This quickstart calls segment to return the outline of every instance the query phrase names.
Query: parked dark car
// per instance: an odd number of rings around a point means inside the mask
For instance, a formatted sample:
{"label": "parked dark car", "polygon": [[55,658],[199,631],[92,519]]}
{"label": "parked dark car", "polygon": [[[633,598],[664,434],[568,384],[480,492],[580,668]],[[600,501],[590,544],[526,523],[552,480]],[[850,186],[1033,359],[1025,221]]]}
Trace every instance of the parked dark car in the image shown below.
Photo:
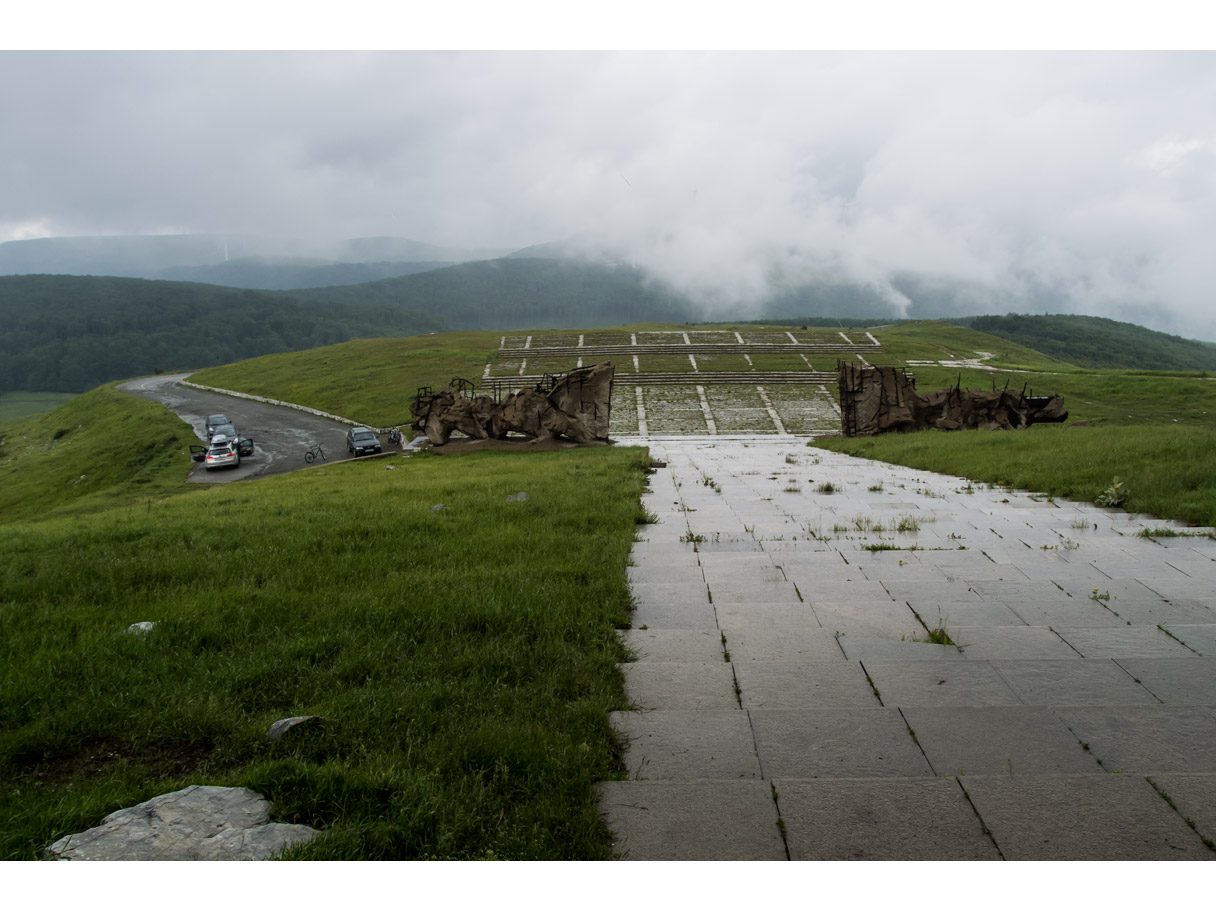
{"label": "parked dark car", "polygon": [[375,432],[369,428],[359,426],[351,429],[346,436],[347,447],[349,452],[356,456],[382,452],[382,446]]}
{"label": "parked dark car", "polygon": [[218,432],[216,429],[220,426],[230,424],[229,419],[223,414],[214,414],[207,417],[206,432],[206,437],[209,442]]}

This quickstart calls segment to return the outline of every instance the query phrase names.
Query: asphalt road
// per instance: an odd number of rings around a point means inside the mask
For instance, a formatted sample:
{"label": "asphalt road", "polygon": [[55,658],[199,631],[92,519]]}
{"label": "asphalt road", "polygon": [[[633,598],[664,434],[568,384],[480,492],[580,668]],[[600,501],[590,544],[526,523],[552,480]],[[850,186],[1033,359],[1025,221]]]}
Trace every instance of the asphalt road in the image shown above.
{"label": "asphalt road", "polygon": [[223,413],[228,417],[242,438],[251,438],[254,443],[254,456],[243,458],[237,468],[208,471],[200,464],[193,468],[189,480],[210,483],[283,473],[306,467],[303,454],[314,444],[320,443],[328,461],[334,461],[349,457],[345,444],[346,425],[293,409],[193,389],[178,383],[190,374],[166,374],[129,381],[118,386],[122,390],[161,402],[193,428],[201,443],[205,441],[205,425],[208,414]]}

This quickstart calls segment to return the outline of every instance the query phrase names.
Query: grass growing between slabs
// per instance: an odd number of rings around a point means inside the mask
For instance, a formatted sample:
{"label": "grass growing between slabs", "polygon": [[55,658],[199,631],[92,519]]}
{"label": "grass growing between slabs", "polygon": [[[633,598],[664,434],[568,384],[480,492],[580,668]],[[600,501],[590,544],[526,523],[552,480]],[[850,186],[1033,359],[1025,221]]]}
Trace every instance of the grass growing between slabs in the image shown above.
{"label": "grass growing between slabs", "polygon": [[[138,500],[87,515],[5,523],[0,561],[0,858],[32,859],[58,837],[97,825],[107,813],[190,784],[246,785],[274,801],[274,818],[322,828],[323,837],[292,852],[298,858],[606,858],[611,841],[598,816],[592,785],[616,775],[619,747],[607,714],[625,706],[616,628],[627,624],[628,586],[624,573],[645,480],[645,450],[597,448],[549,453],[480,453],[456,459],[427,457],[326,466],[269,479]],[[274,720],[316,714],[328,721],[271,743],[263,735]],[[126,633],[129,624],[156,622],[147,634]],[[508,503],[507,495],[523,490],[530,499]]]}
{"label": "grass growing between slabs", "polygon": [[1150,514],[1205,526],[1216,526],[1216,461],[1212,457],[1216,443],[1216,428],[1173,425],[1067,427],[1060,425],[1036,425],[1024,431],[927,431],[862,438],[815,438],[813,446],[858,456],[1081,501],[1095,502],[1118,477],[1126,497],[1118,506],[1130,512]]}

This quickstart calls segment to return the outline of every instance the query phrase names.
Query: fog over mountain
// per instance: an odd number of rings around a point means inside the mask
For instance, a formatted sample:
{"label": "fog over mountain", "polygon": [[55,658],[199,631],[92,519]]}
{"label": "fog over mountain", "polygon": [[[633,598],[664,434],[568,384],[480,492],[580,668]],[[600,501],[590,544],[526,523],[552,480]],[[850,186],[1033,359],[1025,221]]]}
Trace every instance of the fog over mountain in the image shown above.
{"label": "fog over mountain", "polygon": [[898,313],[915,312],[908,279],[969,289],[955,312],[983,313],[1012,308],[1098,314],[1196,338],[1216,339],[1209,301],[1216,265],[1209,249],[1216,225],[1216,56],[1211,53],[709,52],[6,52],[0,53],[0,119],[11,126],[0,162],[0,241],[84,235],[190,234],[303,238],[413,238],[439,247],[501,251],[558,243],[566,252],[630,264],[696,300],[707,316],[760,314],[807,286],[859,284]]}

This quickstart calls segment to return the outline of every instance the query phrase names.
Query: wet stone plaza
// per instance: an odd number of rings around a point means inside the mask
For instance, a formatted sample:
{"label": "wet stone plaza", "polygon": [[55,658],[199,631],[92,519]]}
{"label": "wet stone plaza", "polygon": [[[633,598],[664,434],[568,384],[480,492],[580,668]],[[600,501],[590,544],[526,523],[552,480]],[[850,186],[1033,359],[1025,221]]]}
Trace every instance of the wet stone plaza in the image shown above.
{"label": "wet stone plaza", "polygon": [[643,503],[658,521],[641,527],[628,572],[636,605],[632,629],[622,633],[635,659],[623,667],[633,709],[613,717],[628,742],[626,780],[600,783],[601,808],[622,859],[752,860],[1216,859],[1216,543],[1201,529],[817,450],[796,436],[759,438],[694,437],[641,439],[658,462]]}

